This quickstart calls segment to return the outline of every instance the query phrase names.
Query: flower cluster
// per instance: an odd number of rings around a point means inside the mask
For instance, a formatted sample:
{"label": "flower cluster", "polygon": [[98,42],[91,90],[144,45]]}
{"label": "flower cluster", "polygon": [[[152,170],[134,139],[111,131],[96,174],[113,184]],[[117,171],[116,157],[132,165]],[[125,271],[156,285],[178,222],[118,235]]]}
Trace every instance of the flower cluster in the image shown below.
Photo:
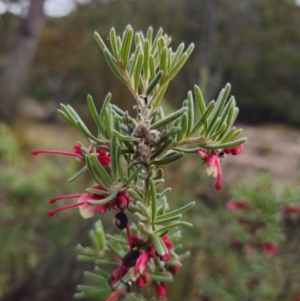
{"label": "flower cluster", "polygon": [[279,248],[276,243],[272,243],[268,241],[263,241],[256,235],[258,231],[267,230],[268,224],[264,220],[260,220],[255,217],[247,218],[247,212],[250,213],[252,208],[247,202],[243,201],[237,201],[231,200],[227,202],[227,206],[228,210],[229,210],[235,214],[237,223],[242,229],[244,231],[248,238],[246,242],[242,242],[235,239],[231,239],[231,245],[233,248],[241,250],[245,248],[248,249],[255,249],[264,253],[275,254],[278,252]]}
{"label": "flower cluster", "polygon": [[[159,255],[152,244],[144,241],[135,236],[131,236],[130,241],[130,251],[123,257],[121,261],[117,258],[116,261],[119,265],[111,273],[109,281],[112,290],[115,290],[119,283],[121,282],[126,285],[127,289],[131,290],[135,287],[146,291],[151,285],[155,288],[158,298],[164,300],[167,294],[167,283],[163,281],[153,281],[150,274],[156,271],[154,270],[163,270],[167,273],[176,274],[180,271],[181,267],[180,265],[167,265],[171,258],[170,252],[163,256]],[[162,239],[169,251],[172,251],[173,245],[166,234]],[[124,282],[123,279],[132,272],[132,276],[128,282]]]}

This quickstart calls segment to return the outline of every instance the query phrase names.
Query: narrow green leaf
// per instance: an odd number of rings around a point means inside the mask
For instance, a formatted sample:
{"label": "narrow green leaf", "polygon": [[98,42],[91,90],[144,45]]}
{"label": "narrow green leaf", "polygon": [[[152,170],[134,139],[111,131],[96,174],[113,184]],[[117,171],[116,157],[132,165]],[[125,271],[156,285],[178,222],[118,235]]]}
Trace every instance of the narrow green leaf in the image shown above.
{"label": "narrow green leaf", "polygon": [[137,207],[142,214],[147,217],[147,219],[148,221],[151,217],[148,209],[144,204],[143,202],[139,201],[137,201],[136,204]]}
{"label": "narrow green leaf", "polygon": [[105,133],[100,119],[94,103],[92,96],[88,95],[87,98],[88,108],[89,106],[90,111],[95,123],[96,123],[98,129],[102,136],[103,137],[105,137]]}
{"label": "narrow green leaf", "polygon": [[72,120],[68,117],[66,113],[60,110],[58,110],[58,113],[66,122],[77,130],[78,130],[77,124]]}
{"label": "narrow green leaf", "polygon": [[93,298],[104,299],[108,298],[111,293],[111,288],[95,288],[93,289],[85,290],[85,291],[78,293],[77,292],[74,296],[75,299],[88,298]]}
{"label": "narrow green leaf", "polygon": [[90,230],[88,234],[89,234],[89,238],[90,238],[92,242],[94,247],[98,250],[102,249],[101,248],[100,240],[98,238],[95,231],[93,230],[94,229]]}
{"label": "narrow green leaf", "polygon": [[155,224],[159,225],[162,224],[164,225],[166,223],[175,221],[182,218],[182,215],[180,214],[178,215],[176,215],[164,218],[157,219],[155,222]]}
{"label": "narrow green leaf", "polygon": [[161,86],[159,90],[159,94],[158,92],[153,98],[151,102],[153,107],[153,109],[155,109],[159,106],[162,99],[168,87],[168,84],[164,84],[166,85]]}
{"label": "narrow green leaf", "polygon": [[155,249],[159,256],[164,256],[168,251],[164,243],[161,238],[157,234],[153,233],[149,233],[149,236],[152,243]]}
{"label": "narrow green leaf", "polygon": [[98,257],[97,255],[93,256],[79,255],[78,255],[76,259],[80,262],[87,262],[85,263],[95,262],[95,261]]}
{"label": "narrow green leaf", "polygon": [[117,43],[116,32],[114,28],[111,28],[110,33],[110,41],[114,57],[117,59],[119,59],[119,51]]}
{"label": "narrow green leaf", "polygon": [[152,80],[148,86],[147,90],[146,91],[146,95],[149,95],[153,90],[160,80],[162,78],[163,72],[160,70],[155,76]]}
{"label": "narrow green leaf", "polygon": [[88,167],[88,169],[93,179],[101,186],[107,189],[109,187],[105,181],[97,174],[93,168],[93,166],[91,162],[91,159],[88,157],[86,157],[86,163]]}
{"label": "narrow green leaf", "polygon": [[164,178],[163,168],[162,170],[162,168],[158,168],[156,171],[155,176],[154,175],[153,180],[160,180]]}
{"label": "narrow green leaf", "polygon": [[157,49],[158,45],[158,41],[159,41],[163,33],[163,29],[161,28],[160,28],[157,33],[152,45],[151,53],[154,54]]}
{"label": "narrow green leaf", "polygon": [[93,188],[87,188],[86,191],[92,194],[97,195],[106,195],[106,196],[110,194],[110,192],[105,190],[101,190]]}
{"label": "narrow green leaf", "polygon": [[156,232],[161,233],[167,230],[168,229],[176,227],[183,225],[184,226],[192,227],[194,226],[190,223],[183,221],[173,221],[161,228]]}
{"label": "narrow green leaf", "polygon": [[133,56],[133,60],[130,70],[130,78],[133,78],[134,74],[135,74],[138,63],[138,59],[140,54],[141,54],[141,48],[138,46],[135,51]]}
{"label": "narrow green leaf", "polygon": [[181,57],[172,69],[169,74],[169,80],[173,79],[183,66],[190,55],[194,47],[194,44],[191,44],[187,50]]}
{"label": "narrow green leaf", "polygon": [[158,200],[159,199],[165,196],[166,194],[172,190],[172,188],[170,187],[165,188],[162,192],[160,192],[157,196]]}
{"label": "narrow green leaf", "polygon": [[110,148],[111,167],[111,172],[114,182],[118,182],[119,168],[119,163],[118,156],[117,145],[118,141],[116,135],[112,135],[111,139]]}
{"label": "narrow green leaf", "polygon": [[174,138],[171,137],[169,138],[157,149],[153,155],[151,155],[150,159],[151,161],[158,157],[160,155],[165,151],[167,150],[170,145],[174,142]]}
{"label": "narrow green leaf", "polygon": [[217,138],[220,134],[221,133],[226,132],[227,126],[226,122],[223,122],[223,124],[219,123],[219,125],[221,124],[216,131],[212,131],[215,133],[211,135],[211,139],[214,140],[218,140]]}
{"label": "narrow green leaf", "polygon": [[106,243],[105,234],[101,220],[99,220],[94,223],[94,229],[97,239],[98,243],[97,250],[101,250],[106,247]]}
{"label": "narrow green leaf", "polygon": [[108,49],[104,49],[103,52],[106,60],[111,69],[118,78],[126,85],[127,85],[127,83],[126,79],[123,75],[121,70],[120,69],[111,53],[110,53]]}
{"label": "narrow green leaf", "polygon": [[188,114],[187,133],[188,136],[191,131],[194,123],[194,109],[193,96],[191,91],[189,91],[187,97]]}
{"label": "narrow green leaf", "polygon": [[173,278],[171,274],[166,275],[160,274],[148,273],[149,277],[150,275],[151,280],[155,281],[156,282],[165,282],[169,283],[173,281]]}
{"label": "narrow green leaf", "polygon": [[98,44],[103,51],[106,49],[106,46],[103,40],[100,35],[96,32],[94,32],[94,37],[96,40]]}
{"label": "narrow green leaf", "polygon": [[93,200],[87,200],[87,203],[90,205],[102,205],[107,203],[115,198],[119,191],[116,190],[114,191],[107,197],[97,201]]}
{"label": "narrow green leaf", "polygon": [[101,175],[102,181],[104,181],[106,187],[110,187],[113,185],[113,181],[106,170],[99,161],[98,157],[96,155],[92,155],[88,157],[90,159],[92,164],[100,175]]}
{"label": "narrow green leaf", "polygon": [[199,147],[195,148],[189,148],[185,149],[185,148],[174,147],[173,150],[174,150],[185,153],[196,153],[199,149]]}
{"label": "narrow green leaf", "polygon": [[180,122],[181,130],[178,134],[176,138],[176,139],[179,143],[187,134],[188,126],[188,117],[187,113],[184,113],[181,118],[181,124]]}
{"label": "narrow green leaf", "polygon": [[195,205],[195,202],[191,202],[177,209],[167,213],[163,215],[157,216],[157,221],[158,221],[171,217],[183,214],[183,213],[191,208]]}
{"label": "narrow green leaf", "polygon": [[147,36],[146,37],[150,44],[151,46],[153,33],[153,28],[150,26],[147,31]]}
{"label": "narrow green leaf", "polygon": [[166,74],[169,74],[171,70],[171,64],[172,50],[170,47],[167,51],[166,62]]}
{"label": "narrow green leaf", "polygon": [[142,167],[140,167],[136,169],[128,178],[124,184],[125,188],[126,187],[130,184],[132,180],[136,178],[140,173],[142,169]]}
{"label": "narrow green leaf", "polygon": [[129,55],[131,48],[132,41],[133,35],[133,29],[130,27],[132,26],[127,26],[121,49],[121,60],[123,64],[123,68],[126,69],[127,67],[129,56]]}
{"label": "narrow green leaf", "polygon": [[161,143],[167,140],[169,137],[174,136],[180,132],[181,131],[181,127],[180,126],[176,126],[174,127],[169,131],[167,132],[163,135],[161,137],[159,141],[159,143]]}
{"label": "narrow green leaf", "polygon": [[108,93],[104,100],[99,116],[99,117],[102,122],[107,119],[106,112],[106,110],[110,102],[112,95],[111,93]]}
{"label": "narrow green leaf", "polygon": [[103,141],[97,138],[91,134],[85,125],[81,120],[77,120],[77,124],[78,128],[83,135],[92,140],[101,144],[103,143]]}
{"label": "narrow green leaf", "polygon": [[226,119],[230,113],[230,112],[234,110],[236,104],[235,103],[235,99],[232,95],[222,111],[220,117],[221,119],[221,123],[223,123]]}
{"label": "narrow green leaf", "polygon": [[[107,234],[106,233],[106,237],[110,240],[113,240],[122,244],[126,244],[127,242],[128,241],[124,238],[121,238],[113,235]],[[108,260],[106,257],[103,261]],[[113,261],[115,264],[117,263]]]}
{"label": "narrow green leaf", "polygon": [[245,138],[241,138],[239,139],[224,143],[215,145],[208,145],[210,144],[201,145],[202,148],[207,149],[222,149],[235,147],[237,146],[245,143],[247,139]]}
{"label": "narrow green leaf", "polygon": [[158,165],[162,165],[171,163],[180,159],[181,157],[182,159],[183,153],[173,152],[172,151],[172,155],[168,155],[163,157],[158,160],[153,161],[153,164]]}
{"label": "narrow green leaf", "polygon": [[151,219],[150,218],[139,212],[135,212],[134,215],[135,218],[139,221],[143,222],[147,222]]}
{"label": "narrow green leaf", "polygon": [[145,82],[147,82],[149,77],[150,72],[149,67],[149,59],[150,53],[149,46],[150,48],[149,42],[150,44],[149,40],[146,40],[144,46],[144,56],[143,69],[143,73]]}
{"label": "narrow green leaf", "polygon": [[140,81],[141,77],[141,72],[143,60],[144,60],[143,53],[140,53],[138,56],[137,66],[136,69],[134,81],[134,91],[137,92],[138,92],[139,88]]}
{"label": "narrow green leaf", "polygon": [[242,131],[242,129],[235,130],[237,129],[234,126],[225,137],[225,139],[224,137],[221,141],[222,144],[227,142],[237,137]]}
{"label": "narrow green leaf", "polygon": [[195,135],[196,133],[200,128],[206,121],[207,119],[210,115],[215,105],[215,102],[213,101],[211,101],[208,106],[205,112],[202,117],[200,117],[199,121],[198,121],[189,135],[189,137],[191,137]]}
{"label": "narrow green leaf", "polygon": [[85,270],[84,275],[86,278],[97,282],[97,283],[100,282],[107,280],[108,279],[102,276],[103,275],[98,275],[94,273],[87,271],[86,272]]}
{"label": "narrow green leaf", "polygon": [[161,51],[161,55],[160,68],[164,73],[165,74],[167,74],[167,48],[165,47],[163,47]]}
{"label": "narrow green leaf", "polygon": [[96,266],[94,270],[97,274],[102,275],[102,276],[107,278],[107,280],[110,275],[104,270],[98,266]]}
{"label": "narrow green leaf", "polygon": [[66,181],[71,182],[73,181],[79,177],[87,171],[88,169],[87,165],[83,165],[85,166],[74,175]]}
{"label": "narrow green leaf", "polygon": [[196,85],[194,85],[194,94],[196,98],[199,110],[202,116],[205,113],[206,109],[205,101],[204,101],[200,88]]}
{"label": "narrow green leaf", "polygon": [[158,129],[163,126],[173,121],[179,117],[188,110],[186,109],[188,108],[182,108],[179,110],[174,112],[169,115],[164,119],[157,122],[151,125],[150,129]]}
{"label": "narrow green leaf", "polygon": [[122,135],[122,134],[113,129],[112,131],[115,136],[119,139],[123,141],[139,142],[141,140],[138,138],[134,138],[136,137]]}
{"label": "narrow green leaf", "polygon": [[152,224],[155,223],[157,210],[157,203],[156,188],[153,179],[150,178],[150,186],[151,206],[151,216]]}
{"label": "narrow green leaf", "polygon": [[134,189],[130,188],[129,187],[128,192],[133,199],[137,201],[141,201],[139,202],[143,203],[143,199]]}
{"label": "narrow green leaf", "polygon": [[221,90],[221,91],[216,102],[216,104],[213,111],[210,116],[208,120],[208,128],[206,134],[208,137],[214,125],[214,124],[219,116],[225,104],[227,99],[230,92],[230,88],[231,88],[230,84],[226,84],[225,88]]}
{"label": "narrow green leaf", "polygon": [[156,69],[155,64],[155,60],[153,55],[151,54],[149,58],[149,63],[150,73],[150,77],[153,78],[155,77],[155,71]]}
{"label": "narrow green leaf", "polygon": [[171,69],[173,69],[175,65],[178,61],[178,60],[182,53],[184,49],[184,43],[181,43],[178,47],[174,55],[171,60]]}

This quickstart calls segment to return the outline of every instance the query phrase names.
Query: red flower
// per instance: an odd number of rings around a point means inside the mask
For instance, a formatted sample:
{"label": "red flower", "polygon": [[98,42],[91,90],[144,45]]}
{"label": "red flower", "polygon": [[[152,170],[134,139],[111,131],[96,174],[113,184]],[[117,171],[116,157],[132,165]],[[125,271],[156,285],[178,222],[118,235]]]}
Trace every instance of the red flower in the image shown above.
{"label": "red flower", "polygon": [[239,202],[231,200],[227,202],[227,208],[232,211],[241,210],[245,210],[249,209],[249,207],[247,203],[245,202]]}
{"label": "red flower", "polygon": [[300,295],[296,296],[294,300],[296,301],[300,301]]}
{"label": "red flower", "polygon": [[157,294],[159,298],[159,299],[164,300],[166,297],[166,291],[167,287],[166,283],[162,283],[155,286],[155,287]]}
{"label": "red flower", "polygon": [[277,245],[269,243],[264,243],[262,247],[263,248],[263,252],[266,253],[274,254],[278,252],[279,247]]}
{"label": "red flower", "polygon": [[[79,144],[75,144],[73,147],[74,152],[61,151],[57,150],[38,150],[32,151],[32,155],[47,154],[56,154],[60,155],[76,157],[78,160],[83,161],[85,160],[83,154],[82,150]],[[111,160],[108,152],[98,149],[96,149],[97,156],[100,163],[105,167],[109,167],[111,162]],[[92,151],[91,147],[89,147],[89,151],[91,152]]]}
{"label": "red flower", "polygon": [[137,275],[141,273],[146,269],[146,265],[150,258],[147,252],[142,252],[137,260],[134,270],[135,275]]}
{"label": "red flower", "polygon": [[[57,208],[50,211],[46,214],[50,217],[57,213],[58,212],[68,209],[72,208],[79,207],[80,213],[83,217],[84,218],[89,218],[93,216],[94,216],[95,212],[102,213],[106,212],[110,205],[109,203],[101,205],[93,206],[95,205],[89,205],[87,201],[96,200],[94,201],[103,199],[103,195],[97,195],[87,192],[88,193],[79,194],[75,194],[59,196],[50,200],[50,203],[54,203],[59,200],[66,199],[74,198],[78,198],[78,199],[77,203],[75,203]],[[93,187],[94,189],[103,190],[105,190],[99,185]]]}
{"label": "red flower", "polygon": [[283,210],[286,215],[295,214],[299,213],[300,212],[300,208],[299,206],[291,205],[285,205],[283,208]]}
{"label": "red flower", "polygon": [[215,185],[215,188],[218,190],[222,188],[222,172],[220,164],[219,158],[215,153],[211,154],[200,149],[197,152],[200,158],[205,161],[207,165],[207,169],[206,170],[208,175],[217,178]]}
{"label": "red flower", "polygon": [[244,146],[242,145],[241,145],[231,148],[224,149],[224,152],[227,154],[237,155],[243,152],[244,148]]}

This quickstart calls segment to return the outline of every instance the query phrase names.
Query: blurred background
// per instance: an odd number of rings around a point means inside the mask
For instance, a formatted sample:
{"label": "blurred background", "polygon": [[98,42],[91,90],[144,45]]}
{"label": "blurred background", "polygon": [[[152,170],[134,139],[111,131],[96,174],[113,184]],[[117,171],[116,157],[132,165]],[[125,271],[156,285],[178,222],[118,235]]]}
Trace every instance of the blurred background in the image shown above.
{"label": "blurred background", "polygon": [[[226,201],[234,196],[240,200],[246,199],[250,202],[262,192],[268,193],[256,201],[256,206],[263,199],[285,204],[300,205],[297,188],[300,182],[300,1],[293,0],[40,0],[0,0],[0,261],[0,301],[25,301],[72,300],[77,284],[83,283],[82,272],[92,267],[76,262],[76,243],[89,244],[87,232],[93,225],[93,220],[82,220],[76,210],[62,213],[50,219],[45,216],[50,207],[48,200],[60,194],[81,193],[90,182],[86,176],[73,183],[66,182],[81,166],[74,159],[49,156],[30,157],[31,150],[48,148],[70,151],[77,141],[82,141],[82,137],[58,118],[57,109],[61,102],[70,104],[79,111],[86,123],[93,127],[87,111],[86,94],[91,94],[99,108],[107,92],[113,93],[112,102],[124,109],[131,109],[134,103],[125,86],[113,75],[93,37],[95,30],[108,40],[110,27],[114,27],[120,35],[128,23],[137,31],[145,31],[151,25],[156,32],[161,26],[171,37],[174,50],[182,41],[187,45],[195,43],[195,50],[186,64],[170,85],[165,101],[169,108],[178,108],[195,83],[200,86],[207,102],[214,98],[226,83],[230,82],[240,110],[237,122],[248,139],[244,152],[240,156],[223,158],[224,190],[215,193],[213,179],[205,177],[200,159],[195,156],[187,156],[180,164],[169,167],[166,174],[166,185],[174,187],[169,199],[175,206],[189,200],[197,200],[197,205],[186,219],[195,220],[196,226],[193,231],[183,229],[184,243],[192,252],[192,256],[174,284],[169,287],[170,300],[275,300],[294,300],[299,294],[300,267],[295,264],[300,262],[299,219],[296,211],[292,218],[281,215],[280,208],[274,213],[264,209],[262,216],[267,220],[270,213],[276,222],[270,225],[270,242],[280,246],[277,254],[267,254],[234,248],[227,238],[240,229],[230,211],[226,210]],[[112,216],[104,216],[105,229],[113,228]],[[251,217],[258,219],[254,212]]]}

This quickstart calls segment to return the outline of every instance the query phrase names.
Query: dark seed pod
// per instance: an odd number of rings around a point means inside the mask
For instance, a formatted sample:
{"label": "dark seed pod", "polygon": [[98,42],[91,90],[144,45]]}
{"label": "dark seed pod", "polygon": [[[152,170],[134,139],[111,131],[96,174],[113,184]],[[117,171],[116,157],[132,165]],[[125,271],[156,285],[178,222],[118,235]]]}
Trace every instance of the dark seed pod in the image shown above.
{"label": "dark seed pod", "polygon": [[126,214],[122,211],[120,212],[118,212],[115,216],[116,220],[115,221],[116,226],[120,229],[122,230],[127,227],[128,222],[128,218]]}
{"label": "dark seed pod", "polygon": [[129,268],[135,265],[138,258],[140,254],[141,253],[137,250],[131,250],[133,251],[129,251],[123,258],[122,261],[124,266]]}

